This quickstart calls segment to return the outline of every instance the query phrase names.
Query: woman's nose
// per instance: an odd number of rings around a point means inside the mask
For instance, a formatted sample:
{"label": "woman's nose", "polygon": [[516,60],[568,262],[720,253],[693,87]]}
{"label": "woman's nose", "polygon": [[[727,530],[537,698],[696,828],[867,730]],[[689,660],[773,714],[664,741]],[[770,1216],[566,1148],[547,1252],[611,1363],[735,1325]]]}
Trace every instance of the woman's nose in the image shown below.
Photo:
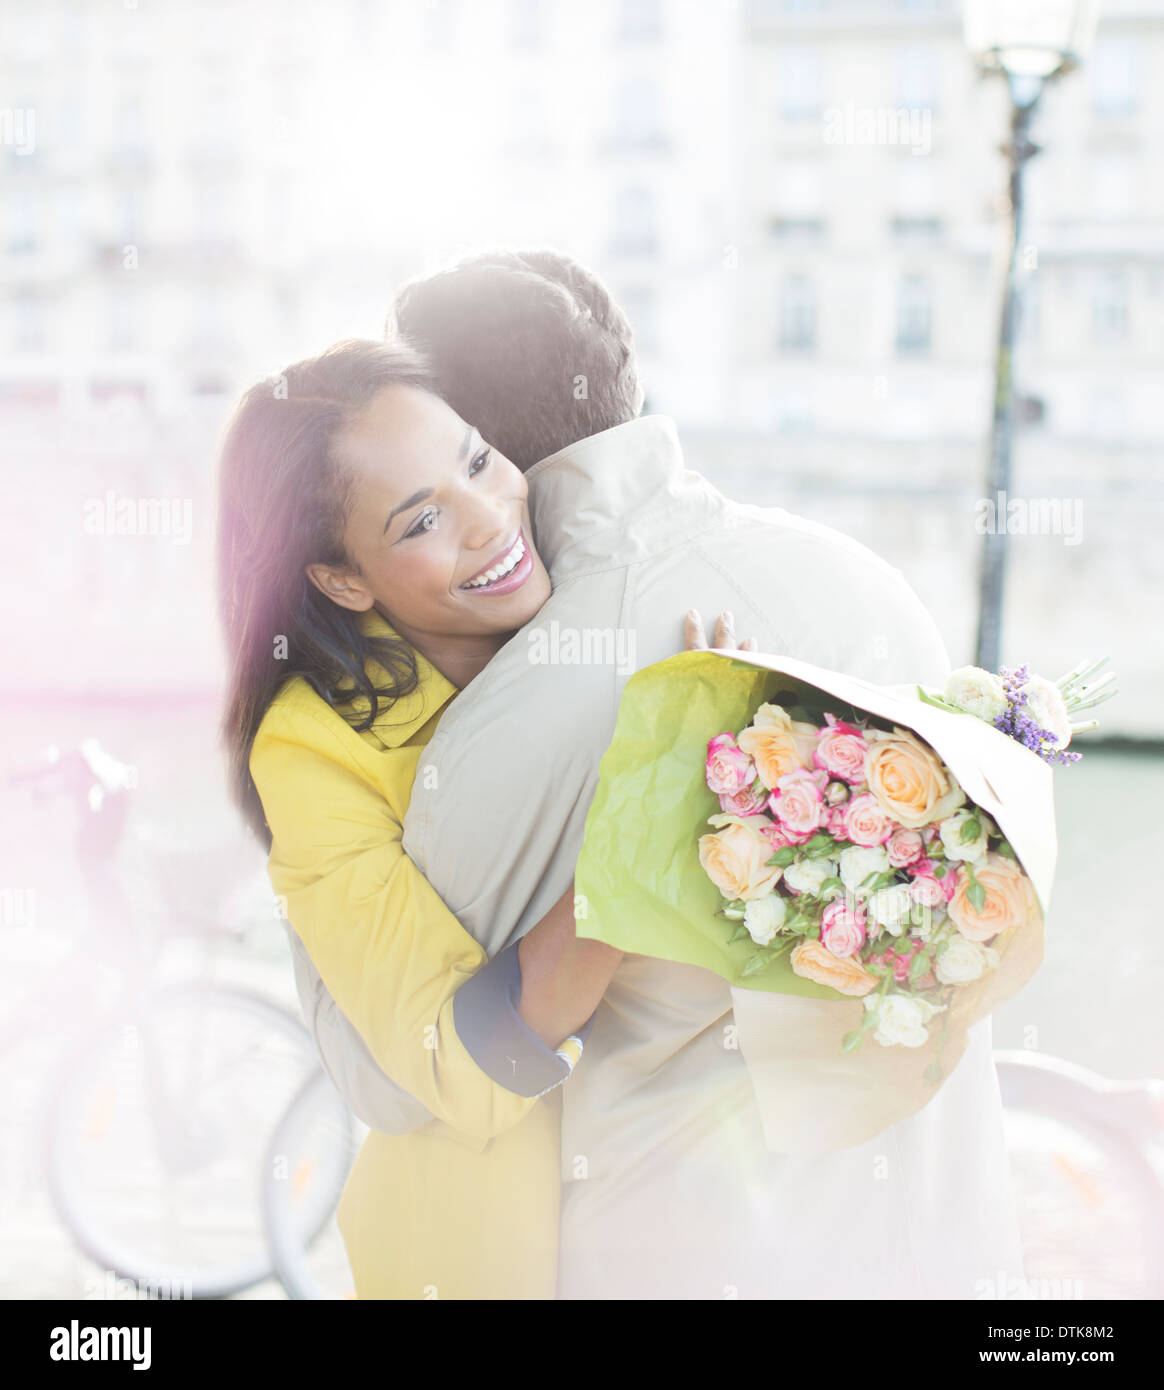
{"label": "woman's nose", "polygon": [[508,539],[515,525],[512,504],[506,505],[499,501],[481,499],[475,503],[467,528],[466,543],[472,550],[485,550],[490,546],[498,547]]}

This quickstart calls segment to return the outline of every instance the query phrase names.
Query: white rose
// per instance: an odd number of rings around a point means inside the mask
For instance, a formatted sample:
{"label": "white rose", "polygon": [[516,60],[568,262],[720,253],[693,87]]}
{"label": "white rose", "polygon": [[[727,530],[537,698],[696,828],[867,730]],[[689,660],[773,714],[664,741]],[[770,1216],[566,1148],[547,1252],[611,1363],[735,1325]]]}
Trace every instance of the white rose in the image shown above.
{"label": "white rose", "polygon": [[991,723],[1006,711],[1008,703],[1003,685],[998,676],[975,666],[966,666],[952,672],[947,680],[944,693],[947,700],[966,712]]}
{"label": "white rose", "polygon": [[824,880],[837,874],[836,862],[826,858],[820,859],[804,859],[796,861],[785,870],[782,882],[795,891],[816,894]]}
{"label": "white rose", "polygon": [[866,905],[869,915],[896,936],[901,934],[903,921],[913,907],[913,902],[909,885],[901,884],[883,888],[870,896]]}
{"label": "white rose", "polygon": [[938,957],[935,967],[935,974],[941,983],[949,985],[964,985],[979,979],[987,969],[994,969],[1000,961],[999,953],[992,948],[982,946],[956,933],[950,940],[946,948]]}
{"label": "white rose", "polygon": [[753,941],[759,945],[766,945],[771,941],[783,925],[786,914],[786,902],[778,893],[772,893],[765,897],[747,902],[743,921]]}
{"label": "white rose", "polygon": [[866,847],[852,846],[840,852],[839,861],[839,874],[846,888],[853,893],[859,893],[860,885],[870,874],[882,872],[889,868],[888,854],[883,846]]}
{"label": "white rose", "polygon": [[915,1047],[924,1045],[928,1038],[927,1025],[945,1006],[935,1006],[920,998],[893,993],[883,997],[867,996],[863,1001],[866,1009],[876,1010],[876,1021],[875,1040],[885,1046],[896,1045]]}
{"label": "white rose", "polygon": [[[964,809],[945,819],[939,824],[939,835],[948,859],[977,861],[983,860],[987,852],[987,828],[984,818],[976,811]],[[962,828],[971,818],[976,818],[979,826],[978,834],[971,840],[962,841]]]}
{"label": "white rose", "polygon": [[1056,749],[1066,748],[1071,738],[1070,718],[1062,695],[1057,686],[1043,678],[1036,675],[1029,677],[1023,689],[1027,697],[1025,710],[1037,725],[1052,735],[1053,745]]}

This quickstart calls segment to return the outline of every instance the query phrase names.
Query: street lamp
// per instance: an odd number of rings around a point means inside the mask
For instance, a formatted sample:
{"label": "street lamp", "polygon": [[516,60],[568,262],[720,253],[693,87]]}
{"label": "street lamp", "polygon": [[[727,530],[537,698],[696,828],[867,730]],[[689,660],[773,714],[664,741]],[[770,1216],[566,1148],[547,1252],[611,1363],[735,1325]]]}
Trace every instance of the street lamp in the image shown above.
{"label": "street lamp", "polygon": [[[1011,475],[1013,420],[1013,350],[1017,300],[1017,270],[1023,220],[1023,181],[1026,162],[1040,150],[1028,137],[1034,113],[1046,84],[1079,66],[1091,44],[1097,20],[1099,0],[964,0],[964,33],[967,46],[980,71],[1005,77],[1011,102],[1010,138],[1001,148],[1009,164],[1009,232],[1007,265],[999,324],[987,494],[995,503],[1006,493]],[[986,529],[982,549],[975,663],[989,671],[999,668],[1006,549],[1006,518],[995,513],[993,526]]]}

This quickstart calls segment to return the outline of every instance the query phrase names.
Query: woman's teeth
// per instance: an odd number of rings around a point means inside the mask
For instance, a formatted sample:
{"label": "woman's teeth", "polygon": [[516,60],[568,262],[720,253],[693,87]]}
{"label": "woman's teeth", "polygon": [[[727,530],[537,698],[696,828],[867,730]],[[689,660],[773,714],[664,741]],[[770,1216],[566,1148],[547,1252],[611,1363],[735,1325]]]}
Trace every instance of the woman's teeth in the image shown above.
{"label": "woman's teeth", "polygon": [[519,536],[514,546],[501,562],[475,579],[461,586],[465,588],[483,587],[495,581],[511,571],[523,558],[525,551],[523,539]]}

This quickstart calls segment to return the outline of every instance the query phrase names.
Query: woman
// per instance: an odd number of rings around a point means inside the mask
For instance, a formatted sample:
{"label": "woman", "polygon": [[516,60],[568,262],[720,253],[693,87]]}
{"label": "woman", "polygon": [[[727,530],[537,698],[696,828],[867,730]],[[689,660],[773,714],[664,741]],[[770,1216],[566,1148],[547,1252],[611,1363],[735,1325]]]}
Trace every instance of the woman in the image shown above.
{"label": "woman", "polygon": [[[557,1274],[559,1094],[519,1094],[496,1084],[477,1064],[458,1029],[458,991],[486,966],[485,952],[463,930],[401,848],[402,824],[423,751],[444,708],[548,598],[551,584],[531,537],[525,477],[435,395],[424,363],[404,349],[353,340],[297,365],[243,397],[224,447],[220,486],[220,591],[232,673],[225,727],[235,796],[253,829],[270,849],[270,880],[334,999],[363,1036],[382,1069],[426,1105],[437,1119],[409,1135],[368,1134],[345,1190],[338,1217],[360,1297],[552,1298]],[[519,943],[521,1025],[563,1076],[573,1064],[621,952],[574,935],[572,888]],[[703,640],[689,622],[689,645]]]}

